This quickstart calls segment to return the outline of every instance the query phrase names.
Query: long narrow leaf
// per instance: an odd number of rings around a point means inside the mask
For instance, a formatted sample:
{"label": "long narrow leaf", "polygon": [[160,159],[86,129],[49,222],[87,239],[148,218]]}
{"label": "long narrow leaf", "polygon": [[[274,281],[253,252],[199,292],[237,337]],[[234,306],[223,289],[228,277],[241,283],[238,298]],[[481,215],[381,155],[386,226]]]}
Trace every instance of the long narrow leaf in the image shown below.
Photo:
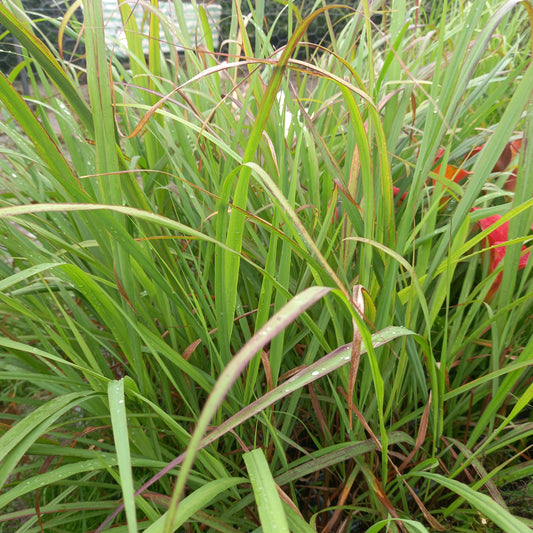
{"label": "long narrow leaf", "polygon": [[435,473],[425,472],[420,472],[415,475],[427,478],[451,490],[468,501],[475,508],[492,521],[506,533],[526,533],[531,531],[529,527],[502,507],[488,496],[473,490],[467,485]]}
{"label": "long narrow leaf", "polygon": [[264,454],[262,450],[256,449],[244,454],[243,458],[245,462],[250,478],[254,492],[262,528],[264,533],[273,533],[277,532],[288,533],[289,531],[288,525],[281,500]]}
{"label": "long narrow leaf", "polygon": [[137,523],[131,461],[128,428],[126,415],[124,389],[124,380],[112,381],[108,384],[108,395],[115,447],[117,454],[121,484],[128,526],[129,533],[135,533],[137,530]]}

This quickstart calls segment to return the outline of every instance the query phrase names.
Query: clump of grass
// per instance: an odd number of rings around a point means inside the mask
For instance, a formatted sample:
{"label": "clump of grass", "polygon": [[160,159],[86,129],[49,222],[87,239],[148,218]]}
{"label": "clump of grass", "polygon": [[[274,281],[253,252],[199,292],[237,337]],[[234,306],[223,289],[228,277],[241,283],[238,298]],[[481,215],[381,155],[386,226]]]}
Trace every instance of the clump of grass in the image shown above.
{"label": "clump of grass", "polygon": [[[0,5],[0,21],[25,47],[33,96],[22,98],[9,75],[0,77],[4,137],[11,139],[1,153],[0,264],[2,434],[0,438],[1,524],[15,531],[104,531],[112,526],[125,531],[368,531],[483,530],[528,531],[532,520],[513,504],[508,488],[531,480],[531,396],[533,261],[529,252],[533,211],[531,89],[530,2],[444,3],[439,17],[415,3],[395,0],[389,3],[362,1],[356,12],[347,9],[343,27],[331,27],[328,50],[304,43],[308,25],[328,18],[328,7],[318,8],[304,20],[289,17],[288,46],[274,51],[261,21],[262,2],[247,20],[234,4],[230,34],[220,54],[213,46],[208,6],[194,6],[202,31],[189,35],[181,2],[175,2],[178,25],[168,23],[156,6],[121,4],[129,62],[106,45],[101,2],[84,4],[86,68],[82,75],[34,35],[30,21],[11,1]],[[167,42],[183,46],[182,56],[162,54],[160,27]],[[520,138],[523,145],[502,169],[501,154]],[[139,28],[130,8],[145,9],[151,25]],[[377,9],[386,11],[380,27],[371,20]],[[144,35],[151,36],[148,57],[141,51]],[[498,228],[507,230],[504,241],[493,240]]]}

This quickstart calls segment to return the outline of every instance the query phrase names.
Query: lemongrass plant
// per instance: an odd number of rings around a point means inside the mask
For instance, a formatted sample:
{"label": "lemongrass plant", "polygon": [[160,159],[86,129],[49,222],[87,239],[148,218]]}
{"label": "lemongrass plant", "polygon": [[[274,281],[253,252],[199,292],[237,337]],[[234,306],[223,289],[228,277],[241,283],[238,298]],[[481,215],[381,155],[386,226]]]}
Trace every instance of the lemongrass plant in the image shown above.
{"label": "lemongrass plant", "polygon": [[[269,40],[276,28],[263,25],[264,0],[256,1],[250,17],[243,17],[239,2],[233,3],[230,32],[218,50],[209,5],[193,3],[198,30],[188,31],[182,0],[174,0],[177,24],[164,16],[157,2],[119,2],[125,38],[110,44],[100,0],[84,0],[84,25],[69,12],[58,26],[59,34],[80,35],[86,52],[84,62],[73,61],[45,43],[18,1],[1,0],[0,23],[19,41],[33,90],[28,97],[17,91],[16,72],[0,76],[1,113],[0,306],[2,317],[0,344],[0,531],[303,531],[529,531],[531,526],[531,396],[533,260],[529,254],[533,213],[532,5],[530,1],[436,2],[364,0],[333,26],[322,2],[303,20],[297,2],[288,1],[288,46],[274,51]],[[322,19],[329,48],[306,42],[306,28]],[[524,489],[523,505],[511,496]],[[498,168],[506,149],[513,156]]]}

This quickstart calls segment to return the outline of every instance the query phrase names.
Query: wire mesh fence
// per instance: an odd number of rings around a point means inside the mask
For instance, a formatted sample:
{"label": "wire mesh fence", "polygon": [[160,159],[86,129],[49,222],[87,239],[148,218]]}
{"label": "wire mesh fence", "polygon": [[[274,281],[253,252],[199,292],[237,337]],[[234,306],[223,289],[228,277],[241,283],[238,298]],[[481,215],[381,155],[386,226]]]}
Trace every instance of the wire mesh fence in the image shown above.
{"label": "wire mesh fence", "polygon": [[[52,48],[59,49],[58,34],[61,21],[72,3],[67,0],[22,0],[21,2],[25,15],[30,19],[34,33]],[[30,64],[19,44],[12,34],[6,31],[4,27],[0,25],[0,71],[7,75],[21,63],[26,62],[26,67]],[[81,31],[81,24],[83,16],[81,9],[77,9],[65,33],[61,43],[64,57],[74,62],[83,60],[83,47],[79,39],[80,32],[74,33],[78,27]]]}
{"label": "wire mesh fence", "polygon": [[[318,5],[335,5],[342,4],[343,8],[333,8],[322,14],[312,21],[304,38],[307,42],[328,47],[331,43],[331,35],[338,35],[349,17],[356,11],[363,13],[361,0],[324,0],[322,4],[317,4],[316,0],[295,0],[291,2],[282,2],[275,0],[266,0],[260,4],[253,0],[241,0],[241,11],[248,24],[247,31],[254,48],[256,46],[257,26],[269,37],[269,42],[274,50],[286,44],[299,21],[309,15]],[[61,21],[73,0],[20,0],[27,17],[31,20],[35,34],[52,48],[58,48],[57,36]],[[21,63],[30,64],[13,36],[0,25],[0,71],[7,75]],[[74,62],[82,62],[84,49],[80,40],[83,18],[83,10],[77,9],[62,42],[63,55]],[[207,6],[220,5],[221,17],[214,30],[224,53],[224,44],[230,37],[232,15],[235,11],[235,0],[205,0]],[[388,0],[379,1],[369,2],[377,10],[373,10],[372,21],[378,25],[387,12]],[[425,0],[414,4],[422,7],[427,18],[435,3],[431,0]],[[118,0],[103,0],[104,12],[107,7],[118,13]],[[259,22],[256,15],[254,21],[249,18],[252,8],[256,10],[260,6],[264,6]],[[160,2],[172,2],[172,0],[160,0]]]}
{"label": "wire mesh fence", "polygon": [[[262,29],[270,38],[270,43],[274,49],[278,48],[286,44],[299,19],[306,18],[316,7],[316,0],[299,0],[287,5],[271,0],[264,2],[264,12],[262,18]],[[341,4],[346,7],[328,10],[327,14],[319,15],[309,26],[306,36],[308,42],[325,46],[330,45],[330,26],[336,34],[338,33],[346,17],[351,15],[360,5],[360,0],[333,1],[327,0],[325,5]],[[222,17],[220,29],[223,40],[229,37],[234,0],[219,0],[222,6]],[[249,2],[243,1],[241,5],[242,15],[246,18],[251,11]],[[253,26],[249,26],[249,33],[253,46],[255,41]]]}

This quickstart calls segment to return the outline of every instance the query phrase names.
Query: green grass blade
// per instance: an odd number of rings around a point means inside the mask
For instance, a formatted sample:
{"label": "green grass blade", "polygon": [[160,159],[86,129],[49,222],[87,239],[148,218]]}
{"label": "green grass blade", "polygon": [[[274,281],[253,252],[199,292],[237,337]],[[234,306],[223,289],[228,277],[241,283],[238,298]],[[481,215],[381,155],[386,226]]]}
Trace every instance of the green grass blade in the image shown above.
{"label": "green grass blade", "polygon": [[439,474],[427,472],[420,472],[415,475],[429,479],[451,490],[466,500],[471,505],[492,521],[506,533],[526,533],[531,531],[529,527],[502,507],[488,496],[473,490],[469,486],[455,480],[449,479]]}
{"label": "green grass blade", "polygon": [[117,455],[121,485],[124,501],[129,533],[135,533],[137,530],[137,522],[131,461],[131,457],[124,391],[124,380],[108,382],[108,396],[111,420],[116,451]]}
{"label": "green grass blade", "polygon": [[[240,170],[232,204],[237,208],[232,210],[229,220],[226,245],[240,254],[242,244],[245,220],[244,211],[247,205],[249,182],[252,171],[247,164],[253,162],[266,124],[273,106],[289,60],[312,20],[329,8],[325,7],[317,10],[302,21],[291,37],[279,60],[274,66],[273,72],[265,92],[262,96],[260,104],[242,161],[243,165]],[[227,254],[224,257],[224,278],[217,281],[217,302],[220,306],[218,313],[226,322],[226,330],[231,333],[236,304],[237,287],[239,276],[239,255]],[[221,204],[221,210],[227,207]]]}
{"label": "green grass blade", "polygon": [[254,493],[262,529],[264,533],[289,532],[288,522],[284,510],[282,502],[278,493],[276,484],[273,479],[270,469],[262,449],[256,449],[244,454],[243,458],[246,465]]}
{"label": "green grass blade", "polygon": [[[224,493],[228,489],[246,481],[245,478],[226,478],[212,481],[206,484],[189,495],[180,502],[178,509],[173,512],[168,511],[146,529],[144,533],[168,533],[173,532],[194,515],[198,511],[203,509],[209,505],[219,496]],[[172,522],[168,522],[170,514],[172,517]]]}
{"label": "green grass blade", "polygon": [[377,533],[385,529],[385,531],[389,531],[391,525],[397,522],[401,522],[401,523],[407,531],[409,533],[429,533],[427,529],[421,524],[412,520],[398,519],[391,518],[386,520],[380,521],[369,528],[366,533]]}
{"label": "green grass blade", "polygon": [[[338,348],[315,363],[307,367],[282,384],[241,410],[208,434],[198,444],[197,449],[201,450],[255,415],[279,400],[289,396],[306,385],[315,381],[341,367],[350,363],[351,343]],[[373,347],[377,348],[400,336],[413,334],[403,328],[388,328],[372,336]],[[168,472],[183,462],[185,454],[181,455],[170,463],[150,481],[144,484],[140,490],[146,489]],[[393,444],[397,442],[396,437],[390,437]],[[363,354],[365,349],[364,345],[360,348]],[[271,320],[275,320],[276,314]]]}
{"label": "green grass blade", "polygon": [[14,467],[34,442],[40,437],[45,434],[51,425],[63,414],[80,403],[94,397],[94,393],[85,391],[83,392],[71,393],[51,400],[31,413],[15,425],[0,438],[0,486],[4,485]]}
{"label": "green grass blade", "polygon": [[27,51],[34,56],[36,62],[42,67],[65,97],[81,120],[86,128],[91,132],[93,128],[93,117],[88,105],[81,95],[79,89],[75,87],[65,73],[65,71],[51,52],[49,48],[30,31],[27,25],[23,23],[19,20],[6,8],[4,4],[0,4],[0,23],[8,29],[17,39]]}
{"label": "green grass blade", "polygon": [[69,198],[78,201],[89,201],[90,199],[84,192],[78,179],[59,148],[53,141],[48,133],[33,113],[28,105],[4,75],[0,72],[0,99],[6,108],[20,125],[33,144],[41,159],[48,167],[60,186],[63,190],[64,199]]}
{"label": "green grass blade", "polygon": [[[228,364],[217,381],[203,409],[185,455],[185,459],[173,493],[171,509],[175,507],[185,487],[185,483],[204,433],[224,398],[228,393],[231,387],[254,355],[283,329],[315,303],[331,291],[327,287],[312,287],[296,296],[290,301],[261,328]],[[167,523],[173,524],[172,511]]]}

